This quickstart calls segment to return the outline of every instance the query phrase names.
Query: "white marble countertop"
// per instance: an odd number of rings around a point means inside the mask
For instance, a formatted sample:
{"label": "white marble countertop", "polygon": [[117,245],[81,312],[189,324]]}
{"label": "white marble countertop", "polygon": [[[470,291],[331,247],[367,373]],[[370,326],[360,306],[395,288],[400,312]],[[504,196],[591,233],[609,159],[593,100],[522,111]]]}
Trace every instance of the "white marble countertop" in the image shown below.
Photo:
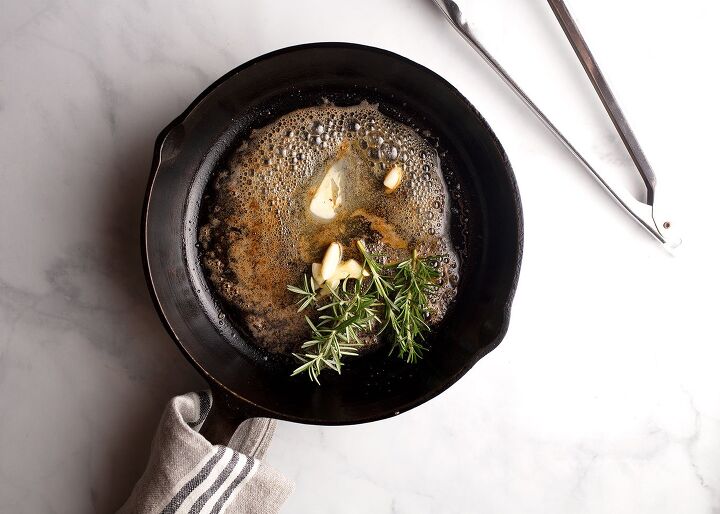
{"label": "white marble countertop", "polygon": [[[267,459],[298,484],[284,511],[303,513],[716,513],[720,511],[720,291],[717,196],[720,191],[718,72],[720,5],[716,0],[659,1],[647,0],[568,1],[671,200],[685,241],[679,257],[670,257],[624,215],[458,37],[426,0],[400,0],[251,2],[3,0],[0,17],[0,504],[1,513],[111,512],[121,504],[144,467],[152,434],[168,397],[205,386],[165,333],[147,295],[139,254],[139,218],[155,135],[210,83],[241,62],[283,46],[314,41],[352,41],[388,48],[434,69],[458,87],[488,119],[510,155],[523,195],[526,230],[525,259],[510,330],[503,344],[442,396],[397,418],[361,426],[326,428],[281,423]],[[593,159],[637,192],[641,186],[551,12],[543,0],[484,0],[468,8],[488,47]]]}

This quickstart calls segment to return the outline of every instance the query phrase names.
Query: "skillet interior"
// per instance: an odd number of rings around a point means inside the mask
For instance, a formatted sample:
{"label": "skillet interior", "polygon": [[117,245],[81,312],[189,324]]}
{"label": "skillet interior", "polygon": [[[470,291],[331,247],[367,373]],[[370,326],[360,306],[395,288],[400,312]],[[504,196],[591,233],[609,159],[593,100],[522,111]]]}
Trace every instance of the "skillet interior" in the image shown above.
{"label": "skillet interior", "polygon": [[[463,96],[441,77],[413,62],[389,52],[359,45],[328,43],[291,47],[258,58],[228,73],[209,88],[158,137],[144,215],[144,257],[150,289],[165,325],[193,364],[212,381],[226,389],[253,414],[310,423],[329,424],[355,423],[391,416],[428,400],[460,378],[476,361],[499,344],[507,328],[510,305],[518,277],[522,246],[522,223],[519,197],[508,159],[488,125]],[[340,377],[324,373],[322,387],[313,386],[305,377],[288,377],[294,363],[256,349],[224,316],[223,307],[207,285],[199,263],[196,244],[202,194],[212,174],[249,131],[262,126],[291,110],[330,101],[340,105],[354,105],[363,99],[379,104],[381,112],[428,133],[438,141],[446,180],[454,192],[453,237],[462,259],[457,301],[433,337],[431,350],[420,363],[412,367],[381,352],[351,361]]]}

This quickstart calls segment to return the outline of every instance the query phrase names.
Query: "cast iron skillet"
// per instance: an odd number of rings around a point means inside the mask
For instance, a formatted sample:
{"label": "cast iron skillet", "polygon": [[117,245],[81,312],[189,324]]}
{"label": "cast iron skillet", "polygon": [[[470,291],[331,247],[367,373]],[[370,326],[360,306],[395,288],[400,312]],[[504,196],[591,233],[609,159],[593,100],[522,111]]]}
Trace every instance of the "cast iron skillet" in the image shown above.
{"label": "cast iron skillet", "polygon": [[[203,431],[214,443],[227,441],[227,431],[242,419],[261,416],[304,423],[335,425],[367,422],[393,416],[425,402],[449,387],[501,341],[508,327],[510,307],[518,279],[522,249],[522,218],[519,194],[507,156],[485,120],[453,86],[432,71],[398,55],[371,47],[342,43],[321,43],[289,47],[257,58],[229,72],[204,91],[157,139],[143,216],[143,255],[148,284],[160,317],[183,353],[208,380],[216,400]],[[462,259],[457,301],[431,339],[432,349],[418,365],[408,365],[381,352],[352,360],[340,376],[326,372],[319,388],[304,377],[289,377],[295,363],[286,357],[271,355],[252,345],[240,328],[231,322],[202,275],[196,243],[203,192],[213,172],[248,133],[293,110],[327,101],[348,106],[364,100],[376,103],[384,113],[414,127],[438,146],[451,195],[453,239]]]}

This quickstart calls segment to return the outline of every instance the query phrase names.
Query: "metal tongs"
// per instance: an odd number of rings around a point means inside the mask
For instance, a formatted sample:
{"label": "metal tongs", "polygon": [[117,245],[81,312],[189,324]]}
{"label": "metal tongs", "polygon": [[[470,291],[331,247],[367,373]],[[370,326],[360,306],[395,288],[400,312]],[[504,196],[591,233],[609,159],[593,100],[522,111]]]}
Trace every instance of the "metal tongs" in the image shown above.
{"label": "metal tongs", "polygon": [[639,144],[578,28],[562,0],[547,0],[584,68],[643,180],[647,193],[645,202],[639,201],[623,187],[604,176],[591,165],[527,95],[477,39],[462,14],[457,4],[452,0],[434,0],[454,27],[463,37],[483,58],[526,105],[543,123],[570,151],[615,200],[640,224],[669,250],[680,246],[681,240],[674,232],[672,222],[656,207],[656,177]]}

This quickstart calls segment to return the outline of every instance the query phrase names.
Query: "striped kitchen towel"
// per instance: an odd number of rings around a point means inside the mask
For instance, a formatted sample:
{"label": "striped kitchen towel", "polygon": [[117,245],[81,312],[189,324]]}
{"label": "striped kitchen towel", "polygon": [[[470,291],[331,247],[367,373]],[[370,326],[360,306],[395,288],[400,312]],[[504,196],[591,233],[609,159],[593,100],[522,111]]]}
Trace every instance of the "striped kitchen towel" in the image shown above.
{"label": "striped kitchen towel", "polygon": [[260,460],[264,455],[274,432],[275,421],[263,418],[251,419],[240,425],[227,446],[213,445],[197,432],[210,411],[212,397],[208,391],[191,393],[173,398],[165,410],[153,442],[148,466],[119,514],[178,513],[209,514],[269,514],[277,512],[293,490],[293,483]]}

